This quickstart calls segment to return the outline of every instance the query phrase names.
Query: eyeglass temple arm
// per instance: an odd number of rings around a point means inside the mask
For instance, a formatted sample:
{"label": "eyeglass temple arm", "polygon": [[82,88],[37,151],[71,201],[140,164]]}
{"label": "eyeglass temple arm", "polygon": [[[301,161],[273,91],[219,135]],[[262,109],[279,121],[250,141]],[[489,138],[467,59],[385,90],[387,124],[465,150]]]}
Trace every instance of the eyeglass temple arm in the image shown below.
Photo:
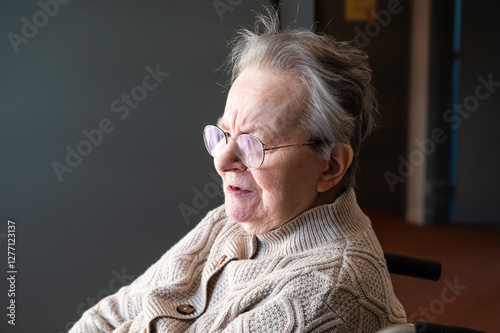
{"label": "eyeglass temple arm", "polygon": [[295,144],[281,146],[273,147],[263,148],[264,151],[268,151],[283,148],[295,146],[308,145],[314,144],[321,143],[321,141],[315,141],[313,142],[309,142],[305,143]]}

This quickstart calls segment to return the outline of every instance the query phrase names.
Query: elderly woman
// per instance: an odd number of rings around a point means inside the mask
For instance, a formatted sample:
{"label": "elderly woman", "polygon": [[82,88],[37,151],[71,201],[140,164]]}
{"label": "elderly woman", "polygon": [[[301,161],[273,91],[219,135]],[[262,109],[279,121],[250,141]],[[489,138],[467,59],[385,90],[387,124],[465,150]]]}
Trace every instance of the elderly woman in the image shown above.
{"label": "elderly woman", "polygon": [[353,189],[355,172],[361,143],[372,130],[376,105],[367,59],[364,53],[329,37],[302,30],[278,31],[275,19],[260,17],[264,32],[243,31],[239,34],[229,59],[233,78],[224,113],[217,123],[206,127],[203,134],[207,150],[213,156],[215,167],[223,181],[225,203],[208,214],[197,226],[133,283],[89,309],[70,332],[371,332],[394,323],[406,322],[404,310],[394,294],[382,251],[369,221],[358,206]]}

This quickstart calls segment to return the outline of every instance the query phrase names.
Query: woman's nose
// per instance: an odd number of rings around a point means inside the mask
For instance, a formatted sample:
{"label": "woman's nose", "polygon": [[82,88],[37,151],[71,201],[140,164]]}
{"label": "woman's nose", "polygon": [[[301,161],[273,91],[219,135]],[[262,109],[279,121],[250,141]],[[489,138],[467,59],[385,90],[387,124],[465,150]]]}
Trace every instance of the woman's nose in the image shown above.
{"label": "woman's nose", "polygon": [[214,163],[217,170],[222,172],[227,171],[243,170],[247,168],[246,167],[242,160],[241,155],[240,157],[239,151],[236,140],[229,138],[226,145],[222,151],[219,157],[214,159]]}

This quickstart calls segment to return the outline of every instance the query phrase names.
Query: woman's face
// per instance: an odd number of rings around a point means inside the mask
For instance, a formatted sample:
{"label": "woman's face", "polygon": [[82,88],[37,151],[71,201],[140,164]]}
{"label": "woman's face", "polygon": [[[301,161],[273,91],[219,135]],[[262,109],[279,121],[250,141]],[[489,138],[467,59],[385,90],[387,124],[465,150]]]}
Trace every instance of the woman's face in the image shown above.
{"label": "woman's face", "polygon": [[[321,173],[327,168],[328,162],[321,160],[313,154],[308,146],[297,146],[270,151],[266,151],[263,165],[256,169],[248,169],[236,154],[236,142],[228,139],[228,144],[220,157],[214,159],[215,167],[222,178],[225,196],[225,205],[227,214],[231,219],[241,222],[248,233],[261,234],[277,227],[318,204],[318,194],[317,186]],[[238,76],[229,92],[224,114],[218,121],[218,126],[234,138],[242,134],[250,134],[255,136],[269,147],[307,142],[306,134],[299,124],[300,109],[297,102],[303,94],[292,84],[294,78],[272,70],[262,69],[247,69]]]}

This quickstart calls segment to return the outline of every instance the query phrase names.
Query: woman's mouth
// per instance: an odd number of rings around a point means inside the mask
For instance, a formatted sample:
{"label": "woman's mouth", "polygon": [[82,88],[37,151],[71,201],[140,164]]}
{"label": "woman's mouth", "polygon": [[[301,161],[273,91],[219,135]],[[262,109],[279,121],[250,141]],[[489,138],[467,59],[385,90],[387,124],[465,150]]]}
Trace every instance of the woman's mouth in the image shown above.
{"label": "woman's mouth", "polygon": [[228,185],[227,188],[227,192],[231,194],[237,195],[241,195],[251,193],[252,191],[236,186],[230,185]]}

